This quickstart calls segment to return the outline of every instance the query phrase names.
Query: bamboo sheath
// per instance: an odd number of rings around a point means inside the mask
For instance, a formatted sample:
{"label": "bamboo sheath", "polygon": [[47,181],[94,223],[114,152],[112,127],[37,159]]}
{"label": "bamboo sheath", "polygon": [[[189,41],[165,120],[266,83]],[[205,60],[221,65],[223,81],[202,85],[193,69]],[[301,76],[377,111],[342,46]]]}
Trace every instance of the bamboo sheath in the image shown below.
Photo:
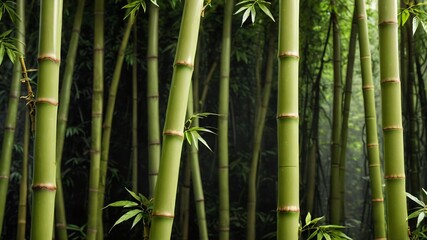
{"label": "bamboo sheath", "polygon": [[33,203],[32,214],[31,237],[32,240],[48,240],[52,239],[52,233],[54,218],[54,210],[56,186],[56,149],[57,119],[59,76],[62,21],[62,9],[63,5],[61,0],[42,0],[40,7],[40,27],[39,50],[39,69],[38,88],[36,100],[35,132],[34,161],[34,174],[32,187],[33,191]]}
{"label": "bamboo sheath", "polygon": [[150,239],[155,240],[159,240],[170,239],[174,214],[179,168],[182,149],[184,124],[188,98],[198,37],[201,13],[202,13],[203,1],[199,0],[189,0],[184,2],[184,9],[178,41],[171,85],[163,134],[163,139],[161,159],[154,197],[154,205],[150,235]]}
{"label": "bamboo sheath", "polygon": [[298,87],[299,44],[299,0],[281,0],[279,3],[279,25],[278,62],[279,66],[278,79],[277,121],[278,133],[278,194],[277,217],[277,239],[298,239],[299,213],[299,144]]}
{"label": "bamboo sheath", "polygon": [[387,207],[388,238],[391,240],[398,239],[400,240],[409,239],[408,234],[407,211],[405,187],[404,155],[403,146],[403,138],[401,102],[401,89],[399,75],[398,50],[398,41],[397,32],[398,28],[397,17],[397,2],[394,0],[379,0],[378,4],[379,24],[380,67],[381,91],[382,117],[382,121],[384,140],[385,181],[386,187],[385,191],[386,195]]}

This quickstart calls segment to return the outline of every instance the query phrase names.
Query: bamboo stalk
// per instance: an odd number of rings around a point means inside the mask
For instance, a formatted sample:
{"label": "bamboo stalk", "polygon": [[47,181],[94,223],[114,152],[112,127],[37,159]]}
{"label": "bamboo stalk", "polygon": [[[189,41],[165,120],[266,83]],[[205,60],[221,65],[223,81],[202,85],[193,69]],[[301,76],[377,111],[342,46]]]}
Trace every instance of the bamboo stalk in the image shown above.
{"label": "bamboo stalk", "polygon": [[[10,170],[15,132],[18,107],[21,85],[20,81],[21,77],[21,66],[19,61],[16,61],[13,68],[13,75],[11,81],[6,117],[3,128],[4,132],[2,146],[0,153],[0,237],[2,234],[7,194],[8,190]],[[16,46],[18,51],[25,55],[25,7],[26,3],[25,0],[17,0],[17,14],[20,20],[17,24]]]}
{"label": "bamboo stalk", "polygon": [[32,215],[31,240],[48,240],[52,239],[52,233],[54,218],[54,210],[56,187],[56,142],[59,75],[61,44],[62,16],[62,9],[63,5],[61,0],[48,1],[42,0],[40,7],[40,27],[39,50],[39,73],[37,95],[36,99],[35,134],[34,159],[34,174],[32,187],[33,191],[33,202]]}
{"label": "bamboo stalk", "polygon": [[299,205],[299,136],[298,87],[299,44],[299,0],[280,0],[279,5],[278,66],[278,84],[277,117],[278,157],[278,192],[277,215],[277,239],[298,239],[298,231],[300,210]]}
{"label": "bamboo stalk", "polygon": [[203,4],[203,0],[189,0],[184,2],[184,9],[178,41],[170,93],[169,97],[163,134],[163,139],[161,159],[154,197],[154,205],[150,235],[150,239],[155,240],[159,240],[170,239],[174,215],[175,203],[177,186],[180,160],[182,149],[184,123],[189,92],[198,37],[198,34]]}
{"label": "bamboo stalk", "polygon": [[408,239],[407,206],[406,202],[404,160],[402,119],[401,102],[401,90],[399,74],[398,51],[398,42],[397,31],[398,27],[397,18],[397,4],[396,0],[379,0],[378,4],[379,24],[380,70],[381,88],[382,122],[384,138],[384,151],[386,195],[387,207],[388,238],[391,240],[397,239],[401,240]]}

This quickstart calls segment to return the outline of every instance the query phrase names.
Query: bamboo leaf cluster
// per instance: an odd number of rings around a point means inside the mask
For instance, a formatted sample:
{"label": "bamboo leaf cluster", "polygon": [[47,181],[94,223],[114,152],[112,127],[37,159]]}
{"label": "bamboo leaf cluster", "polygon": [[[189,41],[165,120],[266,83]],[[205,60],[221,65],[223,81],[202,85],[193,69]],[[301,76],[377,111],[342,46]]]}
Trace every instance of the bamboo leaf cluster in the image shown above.
{"label": "bamboo leaf cluster", "polygon": [[132,224],[130,229],[132,229],[142,220],[144,227],[149,225],[151,221],[151,216],[153,209],[153,198],[149,199],[140,193],[136,193],[126,188],[126,191],[133,197],[134,201],[126,200],[120,200],[109,204],[103,208],[112,207],[121,207],[125,209],[129,209],[114,223],[110,230],[110,231],[117,225],[133,218]]}
{"label": "bamboo leaf cluster", "polygon": [[249,16],[251,16],[251,20],[253,25],[255,23],[256,15],[256,6],[260,8],[262,12],[268,16],[272,21],[276,21],[275,20],[272,14],[268,8],[267,5],[271,5],[271,3],[263,0],[245,0],[236,4],[236,6],[241,5],[243,5],[234,13],[235,15],[240,13],[243,12],[242,20],[241,25],[243,25],[246,20],[247,20]]}
{"label": "bamboo leaf cluster", "polygon": [[311,233],[307,239],[308,240],[313,239],[321,240],[323,239],[330,240],[337,239],[335,240],[341,239],[345,239],[350,240],[353,238],[348,237],[342,230],[346,228],[346,227],[338,225],[319,225],[319,224],[324,218],[323,216],[321,217],[316,218],[312,219],[311,213],[307,213],[306,217],[305,218],[305,223],[302,227],[300,223],[300,234],[306,232],[311,232]]}

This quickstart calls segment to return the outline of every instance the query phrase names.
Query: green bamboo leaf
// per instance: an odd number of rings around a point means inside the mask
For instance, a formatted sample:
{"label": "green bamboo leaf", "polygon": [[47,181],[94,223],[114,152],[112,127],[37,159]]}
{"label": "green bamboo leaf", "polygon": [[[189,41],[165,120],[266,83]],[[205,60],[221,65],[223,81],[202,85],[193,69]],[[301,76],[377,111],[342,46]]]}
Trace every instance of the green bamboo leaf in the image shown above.
{"label": "green bamboo leaf", "polygon": [[4,45],[2,44],[0,44],[0,66],[2,62],[4,57],[5,51]]}
{"label": "green bamboo leaf", "polygon": [[193,144],[196,149],[197,151],[198,149],[198,140],[200,135],[195,131],[190,131],[191,137],[192,135]]}
{"label": "green bamboo leaf", "polygon": [[311,221],[311,216],[310,212],[308,212],[305,219],[305,224],[308,225]]}
{"label": "green bamboo leaf", "polygon": [[11,50],[11,48],[6,48],[6,52],[11,62],[14,63],[16,59],[16,55],[14,51]]}
{"label": "green bamboo leaf", "polygon": [[251,9],[249,8],[247,8],[243,15],[242,20],[241,27],[245,21],[246,21],[249,16]]}
{"label": "green bamboo leaf", "polygon": [[[427,33],[427,24],[425,20],[423,20],[422,19],[421,24],[425,32]],[[427,196],[427,193],[426,194]]]}
{"label": "green bamboo leaf", "polygon": [[158,2],[157,4],[157,0],[150,0],[151,3],[158,7],[159,7]]}
{"label": "green bamboo leaf", "polygon": [[408,19],[410,15],[410,14],[408,10],[409,9],[404,9],[401,13],[401,26],[405,26],[404,25]]}
{"label": "green bamboo leaf", "polygon": [[258,1],[258,5],[263,12],[271,19],[272,19],[273,22],[275,22],[275,20],[269,9],[263,4],[259,2]]}
{"label": "green bamboo leaf", "polygon": [[325,217],[323,216],[321,217],[316,218],[312,220],[311,219],[311,224],[315,225],[316,224]]}
{"label": "green bamboo leaf", "polygon": [[407,220],[417,217],[418,217],[419,214],[425,210],[423,209],[417,209],[419,210],[415,211],[408,215]]}
{"label": "green bamboo leaf", "polygon": [[139,198],[141,199],[141,203],[145,206],[147,206],[149,204],[150,200],[148,200],[145,196],[140,193],[138,193]]}
{"label": "green bamboo leaf", "polygon": [[413,35],[414,35],[419,25],[419,21],[417,16],[414,16],[413,19],[412,27],[412,31]]}
{"label": "green bamboo leaf", "polygon": [[108,207],[121,207],[125,208],[137,206],[139,205],[138,203],[131,201],[123,200],[119,200],[121,201],[118,201],[111,203],[104,207],[104,209]]}
{"label": "green bamboo leaf", "polygon": [[143,215],[144,214],[140,213],[136,215],[134,219],[132,224],[131,229],[139,222],[140,222],[141,218],[142,220]]}
{"label": "green bamboo leaf", "polygon": [[200,132],[198,131],[206,132],[210,133],[215,134],[214,132],[206,128],[202,127],[192,127],[190,128],[186,131],[191,132]]}
{"label": "green bamboo leaf", "polygon": [[8,30],[6,31],[1,34],[0,33],[0,38],[4,38],[8,36],[9,35],[11,35],[9,34],[13,31],[12,30]]}
{"label": "green bamboo leaf", "polygon": [[324,236],[326,240],[332,240],[330,235],[328,233],[324,233],[324,235],[322,236]]}
{"label": "green bamboo leaf", "polygon": [[253,4],[251,8],[250,7],[251,11],[251,20],[254,25],[255,22],[256,12],[255,7]]}
{"label": "green bamboo leaf", "polygon": [[212,152],[213,152],[211,148],[209,146],[207,142],[197,133],[197,137],[198,141],[199,141],[204,145]]}
{"label": "green bamboo leaf", "polygon": [[140,202],[141,202],[141,200],[139,196],[137,194],[130,190],[126,188],[125,188],[132,197]]}
{"label": "green bamboo leaf", "polygon": [[250,6],[251,5],[246,5],[244,6],[239,8],[234,14],[235,15],[249,8]]}
{"label": "green bamboo leaf", "polygon": [[323,236],[323,232],[322,231],[318,231],[320,232],[317,234],[317,240],[322,240]]}
{"label": "green bamboo leaf", "polygon": [[142,213],[142,210],[138,209],[133,209],[135,210],[131,210],[122,215],[114,224],[110,230],[110,232],[112,228],[117,225],[125,221],[130,219],[140,213]]}
{"label": "green bamboo leaf", "polygon": [[425,203],[420,200],[414,196],[409,193],[406,193],[407,197],[411,199],[413,201],[419,205],[424,208],[425,207],[426,207]]}
{"label": "green bamboo leaf", "polygon": [[245,3],[251,3],[254,1],[252,0],[246,0],[242,1],[236,4],[236,6],[239,5],[241,5]]}
{"label": "green bamboo leaf", "polygon": [[423,210],[421,213],[420,211],[420,215],[419,213],[417,220],[417,224],[416,227],[418,228],[421,222],[424,220],[425,216],[425,212]]}
{"label": "green bamboo leaf", "polygon": [[308,238],[307,240],[309,240],[315,237],[318,233],[319,229],[316,229]]}

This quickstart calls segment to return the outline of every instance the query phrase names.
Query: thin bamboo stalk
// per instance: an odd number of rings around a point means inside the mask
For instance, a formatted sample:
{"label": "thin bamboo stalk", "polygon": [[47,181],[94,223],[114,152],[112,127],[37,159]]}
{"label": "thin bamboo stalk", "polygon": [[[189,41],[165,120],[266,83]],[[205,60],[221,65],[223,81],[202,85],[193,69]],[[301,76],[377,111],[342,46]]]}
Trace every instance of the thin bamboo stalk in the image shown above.
{"label": "thin bamboo stalk", "polygon": [[149,11],[148,45],[147,54],[147,92],[148,132],[147,136],[148,138],[148,151],[149,185],[149,195],[153,198],[158,173],[160,158],[161,148],[159,110],[158,76],[158,33],[159,7],[150,2]]}
{"label": "thin bamboo stalk", "polygon": [[365,0],[356,0],[356,7],[358,23],[359,40],[360,60],[362,72],[362,85],[364,104],[366,131],[366,136],[369,165],[370,182],[372,206],[372,216],[374,228],[374,239],[385,239],[386,237],[384,207],[384,202],[382,188],[382,179],[379,150],[377,131],[377,124],[375,102],[375,97],[374,86],[372,78],[371,57],[368,33],[368,26],[365,5]]}
{"label": "thin bamboo stalk", "polygon": [[[208,240],[208,231],[207,227],[206,218],[204,198],[203,189],[200,170],[199,163],[198,149],[192,144],[189,148],[189,160],[191,176],[193,188],[194,197],[195,201],[199,232],[199,239]],[[193,97],[193,90],[191,86],[190,88],[189,97],[187,109],[187,116],[190,117],[194,114],[193,110],[194,106]],[[198,119],[194,119],[192,127],[198,127],[199,123]]]}
{"label": "thin bamboo stalk", "polygon": [[344,98],[341,128],[341,139],[340,162],[339,168],[340,206],[340,214],[339,223],[344,225],[345,219],[345,179],[346,157],[346,153],[348,133],[348,125],[350,112],[351,94],[352,96],[353,77],[354,63],[356,47],[357,35],[357,31],[356,10],[354,10],[352,21],[348,54],[347,60],[347,64],[345,85]]}
{"label": "thin bamboo stalk", "polygon": [[[20,81],[21,75],[21,66],[19,61],[16,61],[13,68],[13,73],[9,95],[6,117],[4,124],[4,132],[2,146],[0,153],[0,237],[2,234],[5,210],[9,181],[10,169],[11,163],[17,116],[18,107],[21,85]],[[17,0],[17,14],[20,20],[17,24],[16,39],[16,46],[18,51],[25,55],[25,0]]]}
{"label": "thin bamboo stalk", "polygon": [[60,96],[60,105],[58,111],[58,122],[56,156],[56,169],[57,167],[56,179],[57,189],[55,201],[55,211],[56,233],[60,240],[67,240],[68,238],[66,226],[66,216],[65,205],[63,196],[62,179],[61,169],[62,163],[62,156],[69,109],[70,98],[72,81],[73,81],[73,74],[80,32],[81,24],[82,23],[85,0],[79,0],[78,3],[74,19],[73,28],[66,61]]}
{"label": "thin bamboo stalk", "polygon": [[16,240],[25,240],[26,232],[26,226],[27,220],[26,222],[27,206],[27,200],[28,190],[27,192],[28,184],[28,162],[29,156],[30,134],[30,121],[28,111],[26,112],[24,133],[23,146],[23,155],[20,185],[19,204],[18,212],[17,235]]}
{"label": "thin bamboo stalk", "polygon": [[230,226],[229,207],[229,170],[228,147],[228,129],[229,107],[229,95],[230,63],[231,41],[231,20],[233,12],[233,0],[226,0],[224,7],[223,29],[222,42],[220,70],[220,77],[219,96],[218,111],[219,115],[218,120],[218,170],[219,192],[219,240],[225,240],[229,239]]}
{"label": "thin bamboo stalk", "polygon": [[96,237],[98,229],[98,211],[100,207],[98,203],[98,199],[100,172],[101,151],[102,129],[103,104],[104,84],[104,4],[104,0],[95,0],[94,13],[94,52],[93,59],[94,63],[93,76],[92,114],[91,133],[91,161],[90,166],[88,211],[87,230],[87,240],[94,240]]}
{"label": "thin bamboo stalk", "polygon": [[138,57],[137,52],[137,42],[138,38],[137,31],[137,27],[136,22],[133,27],[133,33],[134,33],[133,37],[134,41],[133,48],[134,53],[133,54],[132,79],[132,145],[131,149],[132,169],[132,192],[138,192],[138,77],[137,73],[138,67],[137,61]]}
{"label": "thin bamboo stalk", "polygon": [[340,195],[339,185],[340,187],[339,176],[340,157],[341,145],[341,127],[342,117],[341,119],[342,111],[342,87],[341,80],[342,82],[341,63],[341,47],[340,32],[338,22],[338,18],[335,5],[335,0],[331,0],[331,13],[333,37],[333,70],[334,85],[333,92],[333,116],[332,125],[331,148],[331,165],[330,188],[330,222],[333,224],[339,224],[341,212]]}
{"label": "thin bamboo stalk", "polygon": [[126,47],[127,45],[134,21],[134,16],[129,16],[127,23],[118,54],[112,80],[109,91],[108,100],[105,112],[102,135],[101,159],[100,166],[99,191],[98,192],[99,196],[98,202],[99,206],[98,215],[98,227],[100,230],[97,237],[99,239],[104,239],[103,235],[103,231],[101,231],[103,225],[102,212],[102,208],[104,205],[104,199],[106,182],[106,178],[108,165],[110,144],[112,124],[116,98],[118,87],[121,77],[120,77],[124,59]]}
{"label": "thin bamboo stalk", "polygon": [[256,128],[254,130],[254,138],[251,165],[250,171],[248,179],[248,191],[247,212],[248,216],[247,225],[247,232],[246,239],[256,239],[256,214],[257,182],[256,184],[258,165],[260,160],[261,146],[266,117],[267,113],[271,90],[273,75],[273,68],[274,64],[273,61],[276,49],[274,38],[269,33],[268,50],[267,61],[266,65],[265,82],[262,92],[262,98],[259,105]]}

